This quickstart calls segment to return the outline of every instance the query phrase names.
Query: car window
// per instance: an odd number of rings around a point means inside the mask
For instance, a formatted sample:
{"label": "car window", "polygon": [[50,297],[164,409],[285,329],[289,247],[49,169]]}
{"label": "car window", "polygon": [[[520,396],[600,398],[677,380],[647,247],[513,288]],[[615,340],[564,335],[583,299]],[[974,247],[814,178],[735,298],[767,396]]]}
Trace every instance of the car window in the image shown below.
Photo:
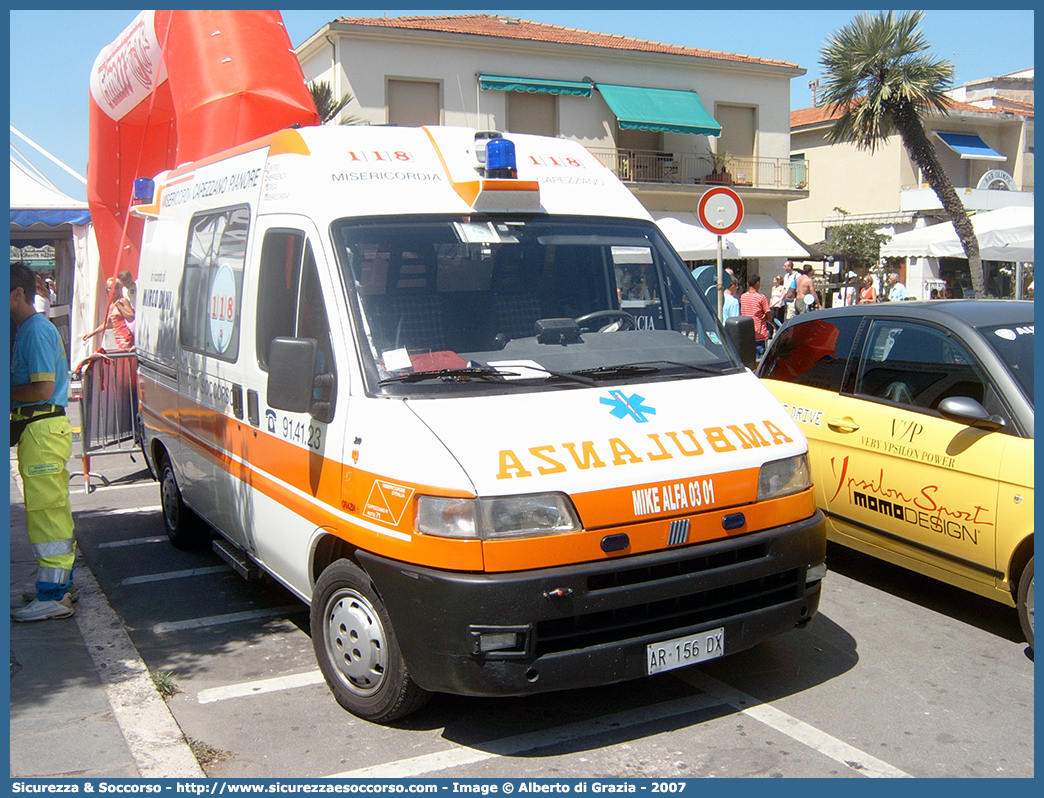
{"label": "car window", "polygon": [[1032,406],[1034,399],[1034,324],[1008,324],[978,329],[983,337],[1004,363],[1011,374],[1016,380]]}
{"label": "car window", "polygon": [[761,377],[783,381],[836,392],[840,391],[844,377],[849,357],[860,322],[859,317],[839,317],[826,319],[816,319],[800,324],[794,324],[784,329],[768,354],[760,372]]}
{"label": "car window", "polygon": [[857,372],[854,391],[857,395],[890,401],[914,408],[935,410],[943,399],[953,396],[968,396],[981,403],[986,403],[988,382],[983,371],[964,346],[941,330],[923,324],[892,320],[875,320],[870,325]]}

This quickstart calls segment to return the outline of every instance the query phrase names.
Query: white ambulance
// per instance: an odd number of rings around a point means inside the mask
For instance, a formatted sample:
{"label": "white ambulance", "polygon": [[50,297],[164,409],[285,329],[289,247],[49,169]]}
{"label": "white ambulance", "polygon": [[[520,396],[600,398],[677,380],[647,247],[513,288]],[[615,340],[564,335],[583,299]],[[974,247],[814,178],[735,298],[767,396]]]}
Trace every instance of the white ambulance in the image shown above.
{"label": "white ambulance", "polygon": [[779,404],[733,353],[714,314],[686,267],[627,188],[585,149],[572,141],[453,128],[323,127],[288,130],[139,182],[136,213],[144,218],[136,325],[144,448],[160,483],[167,532],[178,547],[208,539],[243,571],[263,569],[310,605],[314,650],[331,689],[342,706],[361,717],[386,723],[418,708],[431,691],[473,695],[517,695],[618,682],[714,659],[809,622],[818,608],[826,536],[810,482],[806,440]]}

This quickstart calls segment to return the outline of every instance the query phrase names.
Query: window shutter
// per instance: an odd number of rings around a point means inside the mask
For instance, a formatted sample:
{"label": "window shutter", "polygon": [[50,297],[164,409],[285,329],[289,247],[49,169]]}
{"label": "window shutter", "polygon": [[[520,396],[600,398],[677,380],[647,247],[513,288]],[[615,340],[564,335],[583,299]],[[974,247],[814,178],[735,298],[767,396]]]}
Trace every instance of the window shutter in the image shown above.
{"label": "window shutter", "polygon": [[388,121],[390,125],[411,127],[425,125],[441,125],[440,85],[435,82],[396,80],[388,80]]}

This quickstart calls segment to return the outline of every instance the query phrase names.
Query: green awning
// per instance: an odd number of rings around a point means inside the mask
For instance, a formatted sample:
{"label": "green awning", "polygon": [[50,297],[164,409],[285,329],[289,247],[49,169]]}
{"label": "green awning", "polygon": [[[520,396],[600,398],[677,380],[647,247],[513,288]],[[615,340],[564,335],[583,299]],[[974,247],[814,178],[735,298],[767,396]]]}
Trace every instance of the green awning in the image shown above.
{"label": "green awning", "polygon": [[512,91],[590,97],[592,90],[592,84],[588,82],[500,76],[479,74],[480,89],[487,90]]}
{"label": "green awning", "polygon": [[722,128],[704,107],[696,92],[604,84],[595,85],[617,118],[621,128],[666,132],[690,133],[700,135],[719,136]]}

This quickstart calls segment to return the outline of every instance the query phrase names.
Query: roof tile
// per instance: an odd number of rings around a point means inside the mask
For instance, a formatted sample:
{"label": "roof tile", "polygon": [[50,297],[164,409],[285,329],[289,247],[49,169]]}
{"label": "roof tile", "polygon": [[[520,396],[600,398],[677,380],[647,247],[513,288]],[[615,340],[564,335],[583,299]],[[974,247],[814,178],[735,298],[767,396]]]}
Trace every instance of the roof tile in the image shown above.
{"label": "roof tile", "polygon": [[[840,109],[826,105],[791,111],[791,130],[832,121],[838,119],[841,115]],[[1009,114],[1020,116],[1033,116],[1033,104],[1025,104],[1025,110],[1014,108],[994,108],[982,107],[965,102],[957,101],[951,101],[950,112]]]}
{"label": "roof tile", "polygon": [[648,52],[704,58],[787,68],[799,68],[796,64],[784,61],[659,43],[616,34],[604,34],[510,17],[486,14],[467,14],[463,15],[383,17],[376,18],[354,17],[339,17],[336,23],[376,27],[417,30],[493,37],[549,43],[598,47],[621,50]]}

